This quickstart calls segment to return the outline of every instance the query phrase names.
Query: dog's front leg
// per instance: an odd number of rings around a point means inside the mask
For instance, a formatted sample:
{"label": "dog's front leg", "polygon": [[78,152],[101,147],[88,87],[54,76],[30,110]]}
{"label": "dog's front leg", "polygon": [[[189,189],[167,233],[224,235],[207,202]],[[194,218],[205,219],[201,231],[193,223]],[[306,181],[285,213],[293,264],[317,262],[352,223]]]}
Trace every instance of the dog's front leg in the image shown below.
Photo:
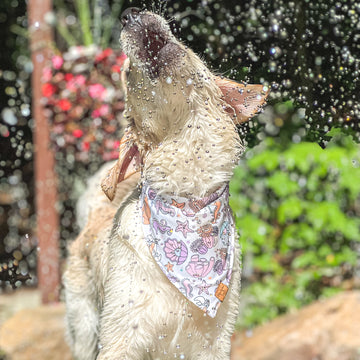
{"label": "dog's front leg", "polygon": [[65,299],[67,311],[66,314],[66,330],[68,341],[75,359],[78,360],[95,360],[97,352],[98,332],[98,316],[95,298],[95,288],[92,280],[89,275],[89,269],[87,261],[85,259],[72,255],[69,259],[69,264],[68,268],[64,274],[63,280],[65,285]]}
{"label": "dog's front leg", "polygon": [[150,301],[148,294],[139,287],[139,283],[143,283],[142,278],[144,277],[140,268],[139,260],[136,254],[115,235],[109,242],[114,244],[110,244],[111,249],[109,263],[109,270],[105,286],[105,299],[100,324],[99,352],[97,360],[108,360],[112,359],[123,360],[141,360],[146,359],[146,349],[150,349],[152,342],[152,338],[144,323],[147,315],[144,311],[144,304]]}
{"label": "dog's front leg", "polygon": [[97,360],[123,360],[141,360],[146,359],[147,350],[153,345],[152,332],[146,324],[152,320],[148,305],[153,303],[152,293],[149,289],[150,284],[149,273],[143,269],[149,269],[151,262],[150,254],[144,240],[140,224],[141,213],[137,206],[137,202],[130,199],[118,212],[114,220],[114,227],[108,242],[108,257],[106,277],[104,284],[104,302],[100,319],[99,350]]}

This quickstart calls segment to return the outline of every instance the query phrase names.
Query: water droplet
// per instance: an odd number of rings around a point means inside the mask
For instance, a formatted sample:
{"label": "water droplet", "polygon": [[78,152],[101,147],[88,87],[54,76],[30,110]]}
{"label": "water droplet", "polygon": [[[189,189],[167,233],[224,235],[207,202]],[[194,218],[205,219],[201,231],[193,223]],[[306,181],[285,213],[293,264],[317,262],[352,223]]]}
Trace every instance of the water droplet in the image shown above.
{"label": "water droplet", "polygon": [[12,126],[17,124],[18,120],[16,116],[15,115],[14,110],[9,108],[4,108],[1,113],[1,115],[5,123]]}

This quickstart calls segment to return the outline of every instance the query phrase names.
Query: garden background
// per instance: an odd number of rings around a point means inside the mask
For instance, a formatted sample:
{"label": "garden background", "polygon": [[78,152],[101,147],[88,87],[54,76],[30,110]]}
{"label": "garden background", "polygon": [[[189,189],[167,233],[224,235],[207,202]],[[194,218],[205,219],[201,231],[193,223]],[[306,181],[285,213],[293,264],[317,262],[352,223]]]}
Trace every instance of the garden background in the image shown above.
{"label": "garden background", "polygon": [[[354,0],[334,0],[313,2],[305,0],[293,1],[228,0],[220,1],[159,1],[152,3],[116,0],[69,1],[53,0],[54,11],[47,14],[46,23],[54,29],[53,58],[43,76],[43,102],[50,120],[52,148],[55,154],[58,179],[58,208],[60,219],[60,236],[61,262],[66,258],[66,243],[75,237],[79,230],[75,221],[75,203],[85,186],[85,180],[98,169],[103,162],[116,158],[118,142],[122,129],[123,94],[119,91],[121,66],[124,59],[118,39],[120,31],[119,15],[127,6],[138,6],[165,12],[175,33],[202,57],[213,70],[238,81],[263,84],[271,89],[268,105],[263,112],[239,128],[240,135],[248,146],[231,183],[231,200],[243,250],[242,309],[238,324],[239,328],[250,328],[318,299],[331,296],[340,291],[360,289],[360,156],[359,149],[360,89],[359,85],[360,47],[360,5]],[[30,58],[27,3],[19,0],[2,0],[0,4],[0,24],[2,31],[0,61],[0,178],[0,292],[8,293],[14,287],[36,287],[37,238],[36,233],[33,131],[36,121],[32,115],[30,78],[33,68]]]}

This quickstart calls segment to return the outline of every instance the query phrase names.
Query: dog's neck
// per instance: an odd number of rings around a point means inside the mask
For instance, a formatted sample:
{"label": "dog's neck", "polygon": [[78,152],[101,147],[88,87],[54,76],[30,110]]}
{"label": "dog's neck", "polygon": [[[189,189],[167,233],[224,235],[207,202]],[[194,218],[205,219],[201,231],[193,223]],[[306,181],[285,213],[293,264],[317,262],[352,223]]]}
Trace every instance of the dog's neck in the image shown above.
{"label": "dog's neck", "polygon": [[[235,127],[229,116],[224,112],[220,98],[215,90],[209,88],[209,92],[201,95],[195,92],[194,97],[203,96],[192,100],[187,107],[181,114],[172,113],[171,124],[178,124],[175,126],[168,125],[167,135],[162,139],[152,134],[143,135],[148,141],[151,137],[151,145],[144,157],[143,180],[148,182],[160,193],[174,193],[180,196],[193,197],[201,197],[211,193],[230,180],[234,167],[237,163],[242,147]],[[142,134],[141,128],[138,133]],[[182,118],[177,119],[176,115]]]}

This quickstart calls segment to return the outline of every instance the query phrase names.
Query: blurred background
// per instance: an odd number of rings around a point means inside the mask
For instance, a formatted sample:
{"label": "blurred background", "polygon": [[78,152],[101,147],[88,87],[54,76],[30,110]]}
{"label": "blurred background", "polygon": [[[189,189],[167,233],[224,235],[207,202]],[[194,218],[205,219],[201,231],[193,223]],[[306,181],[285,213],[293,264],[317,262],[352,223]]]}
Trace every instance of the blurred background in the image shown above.
{"label": "blurred background", "polygon": [[263,84],[271,89],[268,105],[263,112],[239,128],[240,135],[248,147],[231,183],[231,205],[234,211],[243,251],[242,306],[237,328],[249,330],[278,316],[344,291],[357,291],[360,287],[360,95],[359,77],[360,65],[360,4],[354,0],[287,1],[233,0],[142,1],[106,0],[53,0],[53,10],[46,12],[43,24],[29,26],[28,13],[32,1],[2,0],[0,4],[1,47],[0,60],[0,291],[5,295],[24,288],[36,288],[38,284],[37,267],[38,241],[36,227],[33,130],[36,122],[33,114],[31,76],[34,68],[29,45],[36,28],[42,26],[53,34],[50,60],[42,70],[41,97],[35,99],[44,109],[50,131],[50,140],[56,163],[59,228],[60,269],[66,257],[66,246],[78,233],[75,211],[76,202],[86,185],[86,179],[106,161],[117,158],[117,150],[124,123],[122,117],[124,101],[120,85],[121,66],[125,58],[121,51],[119,40],[121,11],[132,5],[166,14],[174,33],[201,56],[213,71],[240,82]]}

